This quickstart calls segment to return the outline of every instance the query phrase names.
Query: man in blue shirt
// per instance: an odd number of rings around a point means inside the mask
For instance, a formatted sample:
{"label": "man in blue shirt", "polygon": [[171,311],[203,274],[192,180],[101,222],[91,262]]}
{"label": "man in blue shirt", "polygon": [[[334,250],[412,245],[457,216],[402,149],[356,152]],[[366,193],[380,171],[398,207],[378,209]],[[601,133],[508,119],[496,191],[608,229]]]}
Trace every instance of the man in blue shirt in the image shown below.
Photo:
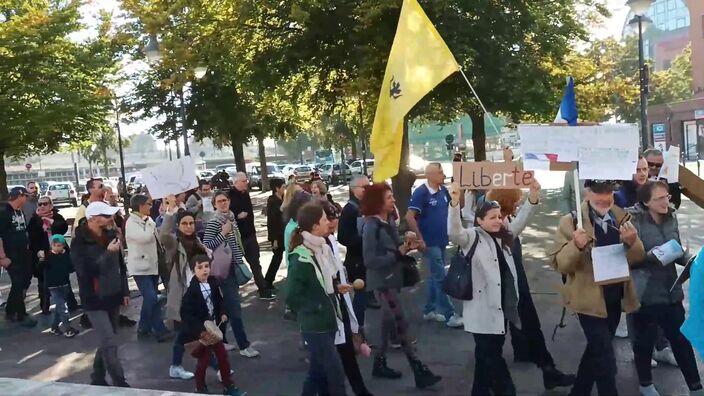
{"label": "man in blue shirt", "polygon": [[445,266],[446,255],[445,251],[448,244],[447,221],[450,198],[447,189],[443,186],[445,175],[440,163],[430,163],[425,170],[427,182],[413,192],[406,217],[409,229],[414,232],[422,243],[425,264],[429,267],[431,276],[427,281],[427,300],[423,313],[423,319],[431,321],[445,322],[450,327],[459,327],[463,325],[460,317],[455,315],[453,306],[449,298],[442,290],[442,284],[446,275]]}

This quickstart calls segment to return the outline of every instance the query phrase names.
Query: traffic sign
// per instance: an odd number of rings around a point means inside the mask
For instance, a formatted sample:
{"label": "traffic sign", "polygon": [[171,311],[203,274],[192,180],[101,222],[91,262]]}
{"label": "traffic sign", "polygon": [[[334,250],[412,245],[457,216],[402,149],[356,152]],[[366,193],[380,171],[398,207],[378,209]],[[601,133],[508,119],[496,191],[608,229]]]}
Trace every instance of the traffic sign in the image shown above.
{"label": "traffic sign", "polygon": [[25,166],[26,170],[29,172],[31,170],[32,166],[32,164],[28,163]]}

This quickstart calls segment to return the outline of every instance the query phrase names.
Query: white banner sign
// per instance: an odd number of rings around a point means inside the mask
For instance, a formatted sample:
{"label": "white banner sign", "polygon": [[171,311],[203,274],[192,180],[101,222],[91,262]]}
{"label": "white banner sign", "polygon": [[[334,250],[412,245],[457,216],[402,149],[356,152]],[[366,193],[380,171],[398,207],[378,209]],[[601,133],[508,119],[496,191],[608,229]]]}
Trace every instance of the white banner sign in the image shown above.
{"label": "white banner sign", "polygon": [[631,180],[636,169],[639,150],[639,137],[637,125],[628,124],[604,124],[593,126],[582,126],[520,125],[518,129],[521,140],[521,151],[523,155],[525,170],[542,170],[549,169],[549,162],[579,162],[580,179]]}
{"label": "white banner sign", "polygon": [[196,168],[192,157],[188,156],[172,161],[166,162],[156,166],[143,169],[141,172],[142,178],[148,189],[150,196],[154,199],[158,199],[163,198],[169,195],[176,195],[181,193],[198,187],[196,175]]}
{"label": "white banner sign", "polygon": [[659,177],[660,178],[666,179],[668,183],[679,183],[679,170],[680,150],[678,146],[671,146],[664,154],[664,162],[660,172]]}

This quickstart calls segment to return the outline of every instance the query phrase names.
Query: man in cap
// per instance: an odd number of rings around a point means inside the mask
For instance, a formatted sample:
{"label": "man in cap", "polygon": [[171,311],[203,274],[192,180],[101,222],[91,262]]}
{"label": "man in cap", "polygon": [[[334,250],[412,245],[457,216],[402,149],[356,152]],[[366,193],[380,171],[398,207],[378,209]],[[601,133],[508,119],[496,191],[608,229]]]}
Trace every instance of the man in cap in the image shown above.
{"label": "man in cap", "polygon": [[5,262],[9,259],[9,264],[6,268],[11,280],[11,287],[6,306],[6,316],[9,321],[20,322],[23,326],[32,327],[38,323],[27,314],[25,303],[26,291],[30,284],[32,275],[32,266],[27,229],[27,220],[22,209],[26,202],[29,193],[25,187],[14,187],[9,192],[8,202],[0,212],[0,239],[2,239],[4,251],[0,252],[0,260]]}
{"label": "man in cap", "polygon": [[118,355],[117,329],[120,307],[129,304],[129,290],[127,280],[127,271],[122,250],[122,245],[117,235],[113,218],[119,209],[100,201],[90,203],[85,210],[85,221],[78,226],[71,244],[71,256],[77,275],[81,300],[85,310],[99,339],[99,344],[95,356],[91,378],[91,385],[108,385],[106,381],[106,371],[110,374],[114,386],[128,387]]}
{"label": "man in cap", "polygon": [[567,277],[561,292],[565,306],[577,314],[587,341],[587,346],[582,357],[571,395],[590,395],[596,382],[599,394],[618,394],[615,381],[617,369],[612,341],[621,316],[622,308],[627,314],[640,308],[633,283],[629,278],[625,280],[616,279],[611,282],[596,283],[594,279],[594,268],[592,260],[592,250],[597,247],[623,244],[625,257],[629,266],[642,262],[644,255],[644,248],[635,228],[630,221],[630,215],[622,209],[614,205],[614,196],[615,182],[597,180],[586,180],[586,198],[581,207],[583,226],[579,227],[574,214],[569,214],[561,218],[556,236],[556,243],[552,259],[552,266]]}

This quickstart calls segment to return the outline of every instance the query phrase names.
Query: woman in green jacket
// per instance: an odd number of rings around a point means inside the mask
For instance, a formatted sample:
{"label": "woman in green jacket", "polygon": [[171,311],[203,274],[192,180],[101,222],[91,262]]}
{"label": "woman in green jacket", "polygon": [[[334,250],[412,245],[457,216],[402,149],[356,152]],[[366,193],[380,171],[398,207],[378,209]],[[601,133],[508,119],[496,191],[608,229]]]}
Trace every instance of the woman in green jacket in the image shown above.
{"label": "woman in green jacket", "polygon": [[320,203],[312,202],[302,207],[297,214],[297,227],[291,238],[290,244],[288,290],[287,302],[290,308],[298,313],[297,317],[301,332],[310,352],[310,364],[308,374],[303,386],[302,396],[324,394],[334,396],[345,395],[345,376],[343,366],[335,345],[335,335],[341,322],[341,313],[337,294],[349,293],[352,289],[351,285],[335,284],[336,273],[340,270],[330,248],[325,239],[329,232],[328,220]]}

